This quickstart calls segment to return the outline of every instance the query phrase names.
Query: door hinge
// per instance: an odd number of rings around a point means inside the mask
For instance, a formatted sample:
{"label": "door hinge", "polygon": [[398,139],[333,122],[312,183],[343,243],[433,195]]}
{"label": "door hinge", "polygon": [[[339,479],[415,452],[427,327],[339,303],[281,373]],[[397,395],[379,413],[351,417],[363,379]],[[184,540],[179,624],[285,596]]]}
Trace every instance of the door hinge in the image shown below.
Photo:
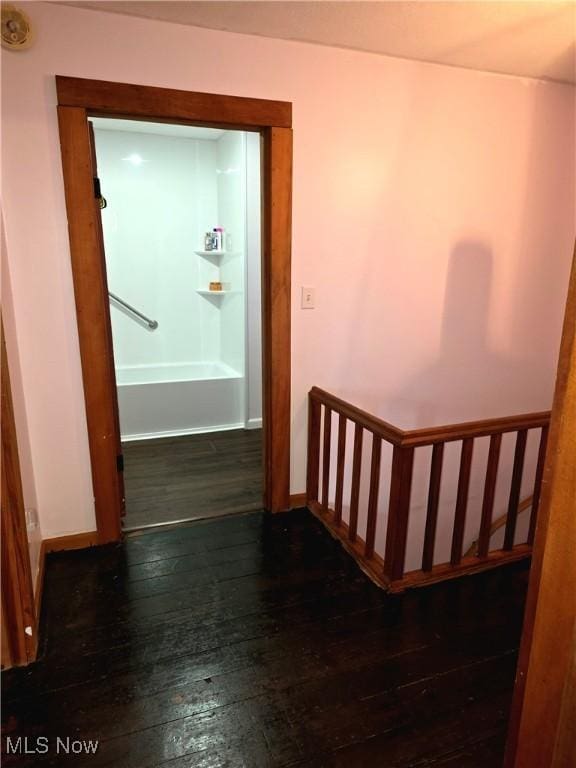
{"label": "door hinge", "polygon": [[100,179],[97,177],[93,177],[94,195],[95,199],[99,201],[99,205],[101,209],[107,208],[107,203],[106,199],[102,196]]}
{"label": "door hinge", "polygon": [[118,472],[123,472],[124,470],[124,459],[123,454],[119,454],[116,459],[117,469]]}

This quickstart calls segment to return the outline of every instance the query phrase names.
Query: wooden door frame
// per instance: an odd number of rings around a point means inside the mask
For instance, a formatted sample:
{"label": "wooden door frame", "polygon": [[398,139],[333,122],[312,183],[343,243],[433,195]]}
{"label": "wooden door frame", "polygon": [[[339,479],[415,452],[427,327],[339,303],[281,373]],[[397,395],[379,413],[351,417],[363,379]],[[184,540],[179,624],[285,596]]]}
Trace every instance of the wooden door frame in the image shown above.
{"label": "wooden door frame", "polygon": [[68,77],[56,76],[60,138],[72,265],[96,515],[99,544],[121,539],[118,476],[116,466],[114,413],[115,389],[108,300],[97,235],[97,210],[94,206],[88,123],[89,116],[98,116],[180,123],[260,132],[263,140],[262,196],[263,208],[262,291],[264,493],[264,506],[273,512],[289,509],[290,441],[290,389],[291,375],[290,352],[291,234],[292,158],[291,103],[194,92]]}
{"label": "wooden door frame", "polygon": [[36,613],[24,503],[12,393],[3,324],[0,319],[1,353],[1,414],[1,543],[2,639],[9,645],[2,653],[12,666],[26,665],[36,658],[38,623]]}
{"label": "wooden door frame", "polygon": [[576,724],[574,720],[576,705],[576,466],[576,298],[576,252],[575,248],[565,316],[537,527],[508,737],[504,768],[572,768],[576,749]]}

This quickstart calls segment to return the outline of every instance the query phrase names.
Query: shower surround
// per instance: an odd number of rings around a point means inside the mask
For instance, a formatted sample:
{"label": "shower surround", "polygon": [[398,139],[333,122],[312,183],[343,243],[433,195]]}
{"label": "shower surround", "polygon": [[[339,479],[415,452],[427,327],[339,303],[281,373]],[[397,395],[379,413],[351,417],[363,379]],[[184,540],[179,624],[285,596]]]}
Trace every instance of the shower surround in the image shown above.
{"label": "shower surround", "polygon": [[[261,426],[260,285],[259,135],[240,132],[94,118],[99,177],[107,206],[102,213],[109,290],[159,323],[155,331],[115,304],[110,305],[122,441]],[[217,226],[225,227],[226,252],[222,256],[201,255],[205,232]],[[208,294],[209,283],[218,280],[230,287],[224,295]]]}

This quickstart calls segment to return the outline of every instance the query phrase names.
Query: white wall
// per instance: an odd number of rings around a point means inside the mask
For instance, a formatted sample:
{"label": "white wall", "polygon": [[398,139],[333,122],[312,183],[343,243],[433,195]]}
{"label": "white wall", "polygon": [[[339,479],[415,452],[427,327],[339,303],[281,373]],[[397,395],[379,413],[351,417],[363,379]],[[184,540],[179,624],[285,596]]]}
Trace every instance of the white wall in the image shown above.
{"label": "white wall", "polygon": [[220,280],[231,290],[230,294],[218,300],[220,307],[220,330],[221,360],[245,377],[245,300],[246,222],[246,148],[245,133],[231,131],[224,133],[217,143],[218,226],[224,227],[227,254],[220,259]]}
{"label": "white wall", "polygon": [[[22,372],[38,501],[45,536],[93,529],[94,517],[56,117],[54,73],[183,89],[286,100],[294,104],[292,492],[304,490],[307,391],[315,383],[405,426],[542,409],[550,406],[574,232],[574,89],[565,86],[303,44],[212,31],[54,5],[26,5],[38,30],[36,45],[26,52],[3,54],[3,196]],[[315,285],[317,308],[311,312],[299,310],[299,285]]]}
{"label": "white wall", "polygon": [[[203,280],[207,289],[210,276],[206,272],[207,264],[194,253],[203,247],[203,234],[217,222],[216,142],[126,131],[100,130],[95,128],[98,168],[102,192],[109,205],[102,212],[109,289],[148,316],[158,321],[158,329],[150,331],[112,303],[111,308],[115,362],[117,368],[220,360],[220,321],[218,308],[195,292]],[[137,154],[143,161],[134,165],[128,158]]]}
{"label": "white wall", "polygon": [[[214,396],[214,414],[199,406],[200,396],[210,385],[175,385],[169,398],[167,385],[145,389],[131,386],[119,388],[120,423],[124,440],[142,435],[183,434],[190,431],[246,422],[246,295],[247,161],[246,134],[240,131],[214,132],[212,140],[173,135],[172,128],[139,123],[134,131],[125,121],[95,120],[95,140],[101,191],[108,204],[102,213],[109,290],[159,323],[153,331],[113,301],[111,311],[117,382],[120,386],[129,381],[164,382],[174,376],[192,379],[199,370],[203,378],[209,375],[207,367],[194,364],[221,361],[238,374],[232,383],[213,383],[214,392],[225,387],[225,402]],[[196,254],[204,248],[204,234],[218,225],[225,227],[225,256]],[[252,207],[252,230],[259,221],[259,155],[255,156],[249,176],[256,202]],[[196,289],[207,290],[211,280],[221,280],[230,291],[209,296],[199,294]],[[253,257],[259,258],[259,247],[250,249]]]}
{"label": "white wall", "polygon": [[246,380],[247,388],[246,399],[247,403],[246,426],[250,428],[259,428],[262,424],[262,337],[261,318],[262,314],[261,297],[261,210],[260,135],[256,133],[246,133],[246,149],[247,153],[246,172],[246,246],[247,253],[246,264],[246,332],[247,336],[246,355]]}

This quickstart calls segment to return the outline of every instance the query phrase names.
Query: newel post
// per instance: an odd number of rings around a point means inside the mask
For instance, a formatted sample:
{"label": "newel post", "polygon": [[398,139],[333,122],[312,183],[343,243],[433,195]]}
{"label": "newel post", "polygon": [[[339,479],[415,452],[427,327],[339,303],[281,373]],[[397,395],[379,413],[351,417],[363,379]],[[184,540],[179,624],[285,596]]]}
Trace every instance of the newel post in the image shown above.
{"label": "newel post", "polygon": [[307,474],[306,493],[307,503],[318,502],[319,481],[320,449],[321,404],[309,392],[308,401],[308,438],[307,461]]}
{"label": "newel post", "polygon": [[384,574],[391,582],[403,579],[410,505],[414,448],[396,445],[393,450],[392,467],[386,540],[384,564]]}

